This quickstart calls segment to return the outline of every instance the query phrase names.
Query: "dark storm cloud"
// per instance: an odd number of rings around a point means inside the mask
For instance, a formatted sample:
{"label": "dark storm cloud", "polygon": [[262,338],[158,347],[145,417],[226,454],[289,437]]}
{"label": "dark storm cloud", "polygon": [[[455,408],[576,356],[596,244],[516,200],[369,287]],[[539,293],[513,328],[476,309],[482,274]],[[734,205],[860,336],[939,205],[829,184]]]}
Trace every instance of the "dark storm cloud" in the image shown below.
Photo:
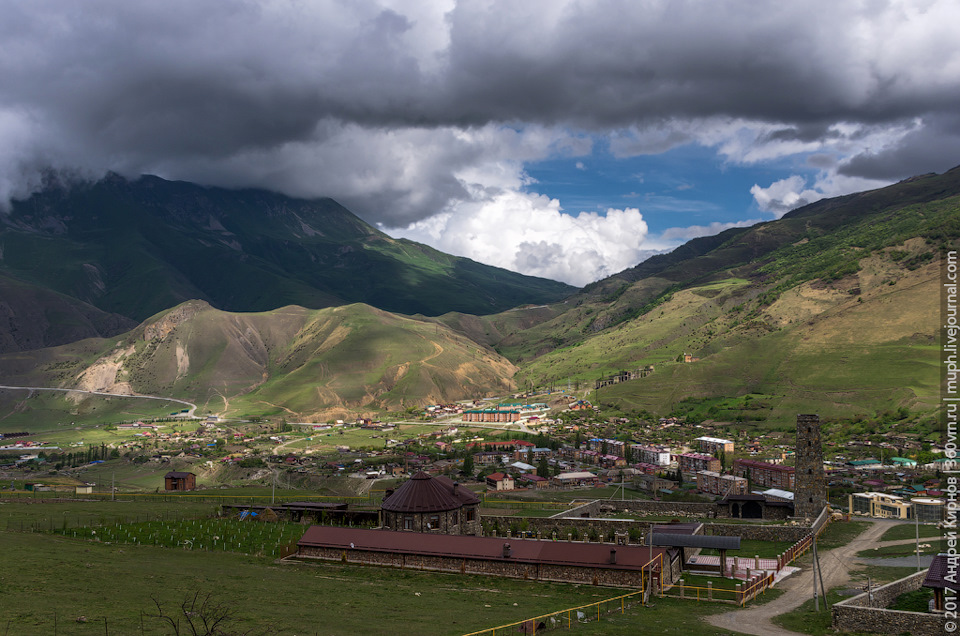
{"label": "dark storm cloud", "polygon": [[960,165],[960,115],[941,115],[933,117],[922,126],[904,136],[895,146],[875,152],[864,152],[854,156],[839,166],[839,173],[843,175],[881,180],[896,180],[904,177],[931,172],[942,172],[947,169]]}
{"label": "dark storm cloud", "polygon": [[[299,195],[332,195],[350,202],[365,219],[400,224],[432,215],[451,200],[468,196],[457,174],[484,162],[501,161],[517,150],[484,129],[489,126],[561,128],[604,135],[671,124],[647,145],[623,152],[658,152],[695,140],[683,122],[730,119],[772,125],[755,143],[812,142],[836,139],[835,123],[861,124],[874,130],[913,118],[942,123],[960,99],[955,11],[950,2],[901,3],[611,2],[261,2],[234,0],[151,3],[101,0],[26,3],[2,1],[0,26],[0,198],[23,193],[36,185],[35,172],[46,165],[97,175],[109,169],[127,173],[150,172],[218,184],[269,186]],[[850,174],[891,178],[913,174],[916,165],[950,167],[950,145],[924,127],[872,154],[861,154],[843,165]],[[924,142],[934,142],[935,152],[923,153]]]}

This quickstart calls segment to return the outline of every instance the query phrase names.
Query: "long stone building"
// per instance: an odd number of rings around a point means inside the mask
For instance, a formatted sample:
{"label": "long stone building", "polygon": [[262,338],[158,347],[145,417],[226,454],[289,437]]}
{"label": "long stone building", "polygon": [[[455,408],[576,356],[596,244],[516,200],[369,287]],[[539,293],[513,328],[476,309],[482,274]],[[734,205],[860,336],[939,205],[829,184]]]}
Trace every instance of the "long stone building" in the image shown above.
{"label": "long stone building", "polygon": [[322,526],[311,526],[297,543],[296,560],[313,559],[418,570],[487,575],[530,580],[599,585],[639,589],[653,580],[656,587],[662,575],[665,584],[670,584],[680,575],[681,567],[679,549],[663,547],[514,539],[472,536],[457,536]]}

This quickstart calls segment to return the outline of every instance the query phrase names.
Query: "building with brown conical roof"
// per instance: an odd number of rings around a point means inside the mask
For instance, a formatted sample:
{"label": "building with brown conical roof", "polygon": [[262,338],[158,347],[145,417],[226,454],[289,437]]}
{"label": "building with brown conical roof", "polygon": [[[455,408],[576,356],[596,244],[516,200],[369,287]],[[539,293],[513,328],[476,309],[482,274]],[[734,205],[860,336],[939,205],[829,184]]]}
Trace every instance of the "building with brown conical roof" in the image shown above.
{"label": "building with brown conical roof", "polygon": [[399,531],[427,532],[445,534],[477,534],[480,528],[479,499],[473,492],[442,476],[434,477],[421,471],[386,497],[381,505],[384,528]]}

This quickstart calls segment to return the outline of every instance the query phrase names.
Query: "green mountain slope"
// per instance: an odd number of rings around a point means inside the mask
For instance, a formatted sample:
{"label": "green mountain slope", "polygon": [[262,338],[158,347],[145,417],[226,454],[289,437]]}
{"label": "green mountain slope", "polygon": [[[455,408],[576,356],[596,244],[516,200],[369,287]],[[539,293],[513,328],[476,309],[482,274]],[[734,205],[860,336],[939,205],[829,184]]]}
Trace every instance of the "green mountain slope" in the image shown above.
{"label": "green mountain slope", "polygon": [[[91,391],[176,397],[196,403],[203,409],[230,415],[325,419],[360,412],[372,412],[511,392],[515,367],[491,351],[438,324],[394,315],[360,304],[315,310],[292,306],[261,313],[233,313],[216,310],[203,301],[191,301],[153,317],[120,338],[82,341],[76,344],[0,356],[0,375],[8,385],[75,388]],[[106,417],[123,402],[71,393],[70,398],[45,395],[35,405],[20,392],[0,392],[0,421],[28,423],[38,410],[56,412],[57,406],[79,418]],[[91,405],[98,404],[101,412],[94,413]]]}
{"label": "green mountain slope", "polygon": [[115,176],[93,184],[49,188],[27,200],[14,202],[10,214],[0,216],[0,275],[71,297],[103,310],[139,321],[191,298],[199,298],[227,311],[263,311],[292,304],[315,308],[363,302],[395,313],[436,315],[456,311],[483,315],[527,303],[553,302],[570,294],[575,288],[553,281],[529,277],[448,255],[407,240],[394,240],[373,228],[330,199],[300,200],[259,190],[228,190],[146,177],[131,181]]}
{"label": "green mountain slope", "polygon": [[909,255],[905,250],[894,251],[892,255],[904,269],[917,268],[932,259],[937,247],[960,238],[960,167],[940,175],[924,175],[878,190],[820,201],[795,211],[776,221],[730,230],[713,237],[692,240],[670,254],[652,258],[631,269],[588,286],[565,301],[561,311],[551,319],[508,336],[496,344],[498,350],[519,365],[558,349],[573,346],[605,331],[650,313],[680,290],[734,278],[751,281],[750,287],[742,292],[747,303],[740,303],[738,325],[748,324],[753,328],[766,329],[759,311],[786,290],[808,281],[832,281],[857,274],[861,260],[881,250],[890,250],[916,236],[923,239],[927,247]]}
{"label": "green mountain slope", "polygon": [[[939,250],[960,240],[960,169],[941,175],[927,175],[876,191],[820,202],[793,212],[782,219],[688,244],[685,258],[674,254],[592,285],[567,301],[570,309],[497,342],[497,349],[521,367],[516,379],[520,387],[574,382],[592,389],[597,380],[619,371],[654,365],[657,371],[645,378],[602,388],[595,399],[629,410],[647,410],[661,414],[688,408],[721,420],[753,420],[787,425],[798,412],[818,412],[829,417],[856,418],[901,408],[927,415],[937,409],[938,361],[936,346],[939,310]],[[745,411],[742,400],[748,395],[763,396]],[[700,359],[693,363],[677,362],[686,353]]]}
{"label": "green mountain slope", "polygon": [[107,313],[81,301],[39,286],[27,284],[0,274],[0,352],[43,348],[69,343],[86,338],[108,336],[127,330],[135,326],[135,321],[120,315]]}
{"label": "green mountain slope", "polygon": [[[360,304],[317,310],[289,307],[258,313],[227,313],[195,301],[159,313],[120,338],[84,340],[69,346],[0,356],[0,376],[9,384],[105,388],[189,399],[212,411],[236,414],[321,418],[508,392],[518,387],[572,384],[588,390],[604,376],[653,365],[655,371],[643,378],[600,388],[591,398],[628,412],[689,413],[702,418],[788,428],[799,411],[850,422],[877,422],[877,413],[909,413],[913,427],[932,426],[938,383],[939,250],[960,242],[960,168],[941,175],[926,175],[879,190],[819,202],[774,221],[691,242],[679,250],[592,285],[559,303],[526,305],[486,316],[456,310],[434,318],[406,318]],[[122,413],[119,406],[77,398],[0,394],[0,417],[10,422],[57,418],[57,409],[85,419]],[[379,247],[359,246],[355,250],[384,250],[415,264],[429,249],[376,237]],[[441,256],[407,272],[410,285],[425,284],[428,269],[462,266]],[[158,265],[146,269],[170,283],[165,289],[198,290],[196,283]],[[84,251],[90,244],[69,241],[60,245]],[[216,229],[229,244],[239,232]],[[35,231],[36,241],[62,239]],[[55,259],[39,259],[42,266],[55,268]],[[285,289],[305,284],[293,278]],[[698,360],[681,363],[685,353]]]}

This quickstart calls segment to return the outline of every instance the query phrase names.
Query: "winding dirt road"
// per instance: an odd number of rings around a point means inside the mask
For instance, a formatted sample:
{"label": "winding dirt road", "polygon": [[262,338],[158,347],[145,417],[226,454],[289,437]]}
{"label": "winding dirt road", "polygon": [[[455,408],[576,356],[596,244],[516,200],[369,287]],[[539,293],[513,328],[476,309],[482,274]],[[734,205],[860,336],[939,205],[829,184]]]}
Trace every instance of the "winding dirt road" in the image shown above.
{"label": "winding dirt road", "polygon": [[[705,620],[714,626],[736,632],[761,636],[794,636],[798,633],[786,630],[771,622],[772,617],[792,611],[812,597],[813,581],[813,569],[809,567],[778,585],[786,592],[773,601],[747,609],[709,616]],[[820,560],[823,582],[827,590],[850,583],[850,572],[863,566],[856,561],[856,553],[873,547],[909,543],[909,540],[878,542],[881,536],[893,523],[874,520],[869,527],[848,544],[820,554]]]}

